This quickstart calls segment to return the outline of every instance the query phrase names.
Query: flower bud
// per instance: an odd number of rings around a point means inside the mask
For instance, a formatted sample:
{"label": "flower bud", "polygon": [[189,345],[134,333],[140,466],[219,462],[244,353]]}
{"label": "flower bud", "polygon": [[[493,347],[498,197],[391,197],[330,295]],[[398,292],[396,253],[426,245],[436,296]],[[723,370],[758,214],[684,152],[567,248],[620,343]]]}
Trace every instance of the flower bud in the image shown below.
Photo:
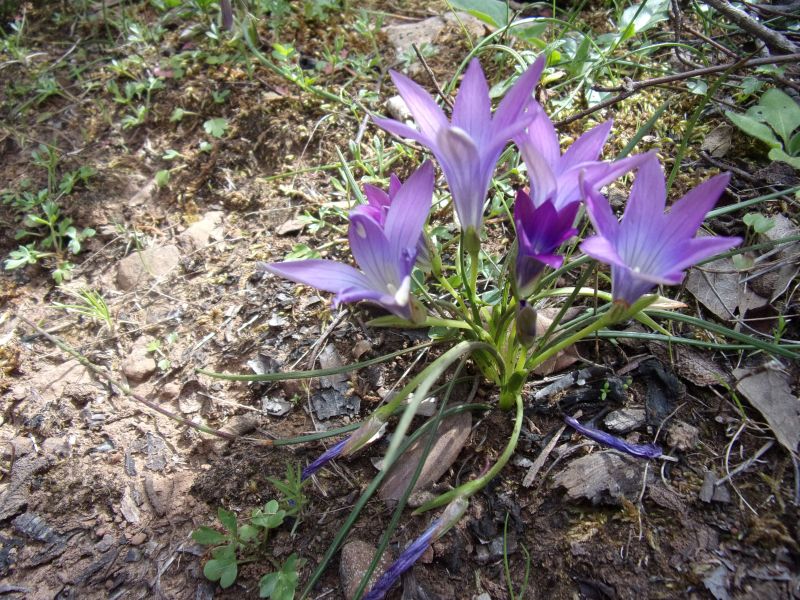
{"label": "flower bud", "polygon": [[537,334],[536,330],[537,318],[537,311],[525,301],[521,300],[517,309],[516,324],[516,332],[518,341],[526,348],[530,348],[535,341]]}

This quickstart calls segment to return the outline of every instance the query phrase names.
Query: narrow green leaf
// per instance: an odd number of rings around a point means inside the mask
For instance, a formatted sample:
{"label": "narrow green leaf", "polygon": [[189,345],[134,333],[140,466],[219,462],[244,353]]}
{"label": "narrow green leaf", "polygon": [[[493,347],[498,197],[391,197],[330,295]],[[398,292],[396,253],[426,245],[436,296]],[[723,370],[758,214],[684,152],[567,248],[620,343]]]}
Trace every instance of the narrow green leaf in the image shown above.
{"label": "narrow green leaf", "polygon": [[308,379],[346,373],[387,361],[399,356],[417,351],[433,345],[433,342],[427,342],[422,344],[357,363],[333,368],[302,371],[294,371],[279,373],[272,373],[253,375],[237,375],[213,372],[202,369],[196,369],[200,373],[215,378],[236,381],[280,381],[296,379]]}

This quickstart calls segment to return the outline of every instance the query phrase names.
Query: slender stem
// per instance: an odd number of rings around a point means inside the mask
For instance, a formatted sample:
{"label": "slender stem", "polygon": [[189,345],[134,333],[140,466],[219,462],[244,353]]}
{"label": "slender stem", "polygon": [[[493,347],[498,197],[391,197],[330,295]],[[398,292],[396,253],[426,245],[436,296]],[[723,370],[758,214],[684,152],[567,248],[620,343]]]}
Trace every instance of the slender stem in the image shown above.
{"label": "slender stem", "polygon": [[483,475],[427,502],[413,512],[414,516],[448,503],[457,497],[468,498],[475,494],[488,484],[505,466],[513,454],[519,440],[523,419],[523,403],[521,394],[517,394],[515,400],[516,409],[515,414],[514,428],[507,444],[499,458],[489,470]]}
{"label": "slender stem", "polygon": [[589,335],[611,323],[613,321],[609,317],[608,313],[605,313],[593,323],[558,343],[550,347],[541,353],[533,356],[528,362],[526,366],[527,370],[531,371],[559,352],[568,347],[573,345]]}

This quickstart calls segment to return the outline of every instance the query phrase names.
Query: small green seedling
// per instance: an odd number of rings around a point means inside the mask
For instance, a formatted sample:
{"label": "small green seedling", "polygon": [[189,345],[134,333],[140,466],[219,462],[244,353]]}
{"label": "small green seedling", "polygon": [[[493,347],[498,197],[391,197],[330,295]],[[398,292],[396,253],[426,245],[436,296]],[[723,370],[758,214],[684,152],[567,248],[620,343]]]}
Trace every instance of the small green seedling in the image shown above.
{"label": "small green seedling", "polygon": [[210,119],[204,122],[203,127],[205,132],[215,138],[220,138],[224,136],[229,127],[228,119],[222,118],[213,118],[215,119]]}
{"label": "small green seedling", "polygon": [[757,234],[764,234],[775,226],[775,222],[772,220],[759,213],[747,213],[743,218],[744,223]]}
{"label": "small green seedling", "polygon": [[[305,562],[294,554],[290,555],[282,565],[266,551],[271,531],[280,527],[289,519],[298,517],[308,501],[303,491],[302,469],[287,463],[285,480],[269,478],[270,483],[281,493],[281,500],[270,499],[263,507],[254,509],[249,519],[239,521],[234,513],[222,508],[218,508],[218,519],[225,533],[204,525],[192,532],[193,541],[205,546],[213,546],[210,559],[204,567],[204,574],[210,581],[218,581],[223,589],[231,586],[237,577],[239,565],[261,559],[267,559],[276,571],[264,575],[259,582],[260,597],[275,600],[293,600],[298,580],[298,571]],[[295,519],[295,528],[300,520]]]}
{"label": "small green seedling", "polygon": [[114,319],[108,306],[101,294],[94,290],[86,288],[76,291],[64,288],[60,288],[62,292],[76,299],[77,303],[69,304],[54,302],[53,305],[58,308],[93,319],[102,323],[112,332],[114,331]]}
{"label": "small green seedling", "polygon": [[726,116],[739,128],[747,134],[767,144],[770,148],[768,156],[771,160],[787,163],[800,171],[800,105],[783,91],[776,89],[770,89],[762,95],[758,103],[748,109],[746,113],[738,113],[731,111],[726,111]]}

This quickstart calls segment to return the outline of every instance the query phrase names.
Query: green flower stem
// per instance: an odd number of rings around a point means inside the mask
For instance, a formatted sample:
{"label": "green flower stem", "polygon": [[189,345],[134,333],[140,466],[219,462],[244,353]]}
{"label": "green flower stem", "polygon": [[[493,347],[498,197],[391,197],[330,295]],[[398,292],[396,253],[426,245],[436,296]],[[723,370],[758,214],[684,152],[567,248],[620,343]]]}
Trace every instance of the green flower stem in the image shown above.
{"label": "green flower stem", "polygon": [[[672,335],[665,329],[651,318],[643,309],[630,317],[639,321],[644,325],[653,329],[665,335]],[[613,301],[612,293],[608,292],[602,291],[587,287],[582,287],[577,290],[577,295],[587,297],[596,297],[609,303]],[[576,293],[575,288],[571,287],[565,288],[557,288],[544,291],[537,295],[536,298],[570,295]],[[655,302],[660,298],[654,295],[654,299],[648,305]],[[646,298],[650,298],[649,294]]]}
{"label": "green flower stem", "polygon": [[427,502],[415,510],[412,514],[417,515],[448,503],[456,498],[468,498],[482,489],[503,469],[513,454],[519,440],[523,419],[523,405],[522,396],[518,393],[515,399],[516,410],[515,415],[514,428],[505,449],[493,466],[483,475]]}
{"label": "green flower stem", "polygon": [[477,252],[470,252],[470,262],[469,269],[467,269],[465,247],[465,236],[462,234],[461,242],[458,247],[458,254],[462,283],[466,283],[466,289],[474,322],[480,324],[481,320],[477,298]]}
{"label": "green flower stem", "polygon": [[461,309],[464,315],[470,314],[465,303],[461,296],[453,287],[449,282],[444,275],[439,275],[437,279],[441,286],[453,297],[457,304]]}
{"label": "green flower stem", "polygon": [[583,339],[592,333],[599,330],[613,322],[606,313],[596,321],[560,342],[548,348],[541,353],[533,356],[526,364],[526,370],[531,371],[559,352]]}

